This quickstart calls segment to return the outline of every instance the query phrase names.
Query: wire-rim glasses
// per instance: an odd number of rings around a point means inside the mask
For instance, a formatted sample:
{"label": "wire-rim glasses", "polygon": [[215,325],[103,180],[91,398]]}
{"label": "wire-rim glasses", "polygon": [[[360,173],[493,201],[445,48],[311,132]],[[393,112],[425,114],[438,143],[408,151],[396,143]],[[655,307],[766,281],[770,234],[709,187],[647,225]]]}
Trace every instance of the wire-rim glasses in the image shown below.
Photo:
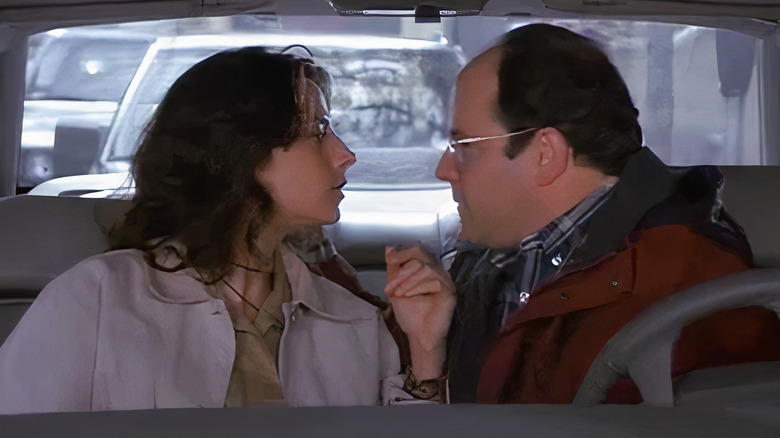
{"label": "wire-rim glasses", "polygon": [[507,134],[494,136],[487,136],[475,137],[460,139],[455,140],[451,139],[448,142],[448,146],[451,148],[456,145],[468,144],[483,141],[501,138],[505,138],[530,132],[537,130],[542,129],[542,127],[533,127],[535,128],[530,128],[519,131],[512,132]]}
{"label": "wire-rim glasses", "polygon": [[466,167],[468,162],[471,162],[474,158],[474,154],[477,151],[467,147],[469,144],[493,139],[506,138],[535,131],[543,128],[541,127],[534,127],[501,135],[491,136],[484,136],[467,138],[455,140],[448,140],[447,149],[452,155],[456,168],[460,169]]}

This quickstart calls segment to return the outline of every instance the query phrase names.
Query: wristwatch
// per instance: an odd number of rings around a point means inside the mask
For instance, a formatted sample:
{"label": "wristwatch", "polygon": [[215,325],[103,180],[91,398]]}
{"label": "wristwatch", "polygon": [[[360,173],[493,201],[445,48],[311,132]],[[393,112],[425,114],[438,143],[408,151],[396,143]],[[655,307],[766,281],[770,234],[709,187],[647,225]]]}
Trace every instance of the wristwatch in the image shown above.
{"label": "wristwatch", "polygon": [[418,382],[413,374],[411,366],[407,366],[406,377],[404,383],[403,389],[408,393],[417,399],[433,401],[442,404],[449,404],[448,377],[447,375],[432,379],[429,379]]}

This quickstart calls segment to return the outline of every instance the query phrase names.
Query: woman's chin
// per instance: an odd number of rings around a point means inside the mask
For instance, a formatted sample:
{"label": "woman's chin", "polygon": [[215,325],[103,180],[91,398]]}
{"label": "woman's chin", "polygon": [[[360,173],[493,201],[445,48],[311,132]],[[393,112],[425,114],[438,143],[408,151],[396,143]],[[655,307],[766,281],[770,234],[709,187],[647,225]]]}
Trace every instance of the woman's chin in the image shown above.
{"label": "woman's chin", "polygon": [[336,209],[335,211],[327,215],[323,215],[315,219],[311,220],[309,225],[317,226],[332,225],[340,220],[340,210]]}
{"label": "woman's chin", "polygon": [[329,222],[322,225],[328,225],[333,224],[339,221],[341,216],[340,211],[339,209],[336,209],[335,214],[334,212],[333,219]]}

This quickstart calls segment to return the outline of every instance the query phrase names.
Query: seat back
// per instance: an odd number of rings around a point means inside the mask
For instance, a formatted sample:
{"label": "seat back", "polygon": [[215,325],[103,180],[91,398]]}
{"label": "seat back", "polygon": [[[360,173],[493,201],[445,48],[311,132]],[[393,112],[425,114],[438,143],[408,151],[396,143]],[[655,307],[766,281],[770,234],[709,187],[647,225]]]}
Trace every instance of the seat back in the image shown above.
{"label": "seat back", "polygon": [[0,289],[0,342],[2,342],[40,290],[50,281],[86,257],[105,251],[108,245],[106,234],[112,225],[122,219],[124,212],[130,207],[130,202],[116,199],[95,199],[20,195],[0,199]]}
{"label": "seat back", "polygon": [[725,178],[725,184],[723,190],[723,199],[726,211],[730,213],[745,230],[753,251],[756,267],[780,267],[780,200],[780,166],[720,166]]}

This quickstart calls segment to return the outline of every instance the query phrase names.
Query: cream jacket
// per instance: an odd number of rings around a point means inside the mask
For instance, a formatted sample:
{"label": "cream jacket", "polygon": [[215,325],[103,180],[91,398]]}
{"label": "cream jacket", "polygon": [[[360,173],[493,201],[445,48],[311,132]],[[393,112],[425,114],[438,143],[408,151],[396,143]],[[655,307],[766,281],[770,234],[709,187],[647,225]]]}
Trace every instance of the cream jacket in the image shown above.
{"label": "cream jacket", "polygon": [[[0,349],[0,414],[65,411],[83,411],[223,406],[235,353],[235,336],[230,317],[222,301],[211,296],[203,284],[192,278],[190,269],[167,274],[147,266],[139,250],[121,250],[90,257],[55,279],[45,288]],[[285,327],[280,342],[278,362],[282,389],[287,403],[292,406],[331,405],[372,405],[404,398],[397,348],[378,309],[332,282],[311,273],[304,263],[286,245],[282,253],[292,292],[292,302],[284,303]]]}

